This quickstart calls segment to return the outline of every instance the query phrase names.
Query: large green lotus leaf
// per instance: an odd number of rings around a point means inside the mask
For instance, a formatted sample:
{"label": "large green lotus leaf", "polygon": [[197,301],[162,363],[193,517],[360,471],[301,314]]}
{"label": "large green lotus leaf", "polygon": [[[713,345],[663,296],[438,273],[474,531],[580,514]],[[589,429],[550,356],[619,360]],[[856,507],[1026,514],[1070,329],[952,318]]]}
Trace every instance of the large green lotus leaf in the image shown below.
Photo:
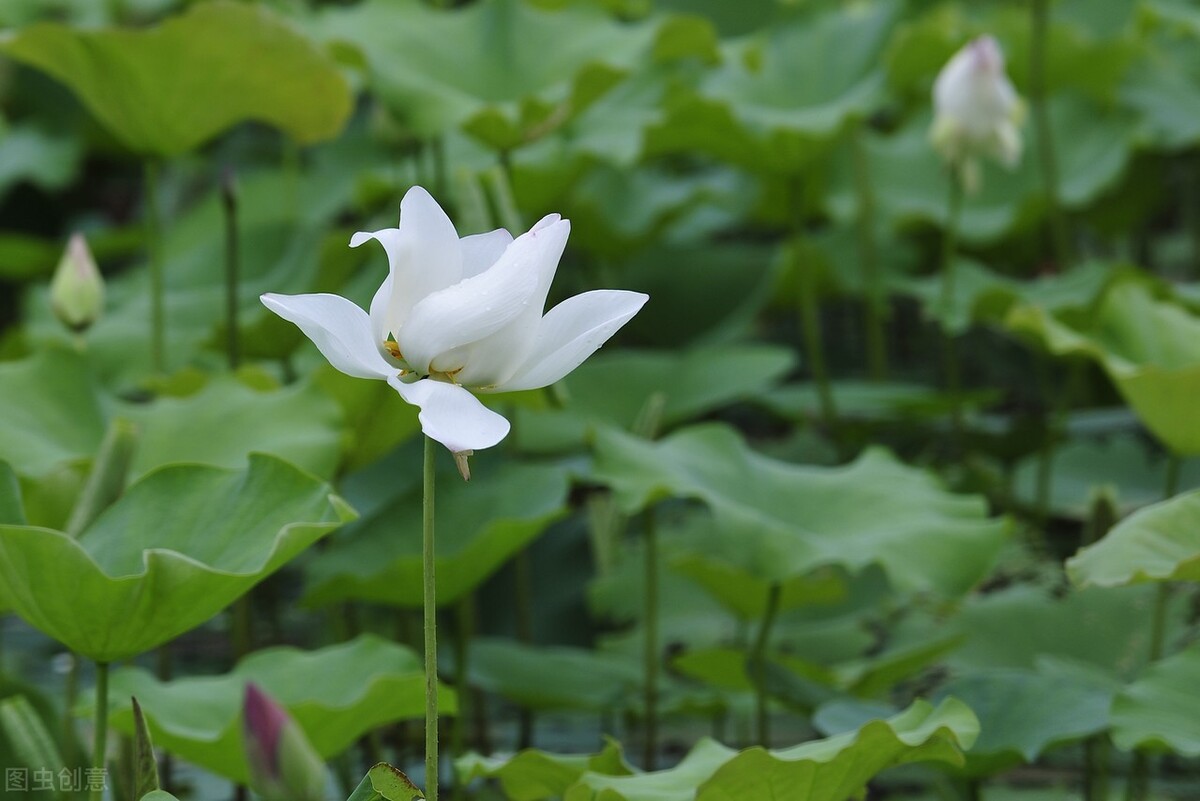
{"label": "large green lotus leaf", "polygon": [[[511,463],[474,464],[474,475],[469,484],[445,473],[437,497],[437,556],[438,600],[441,605],[450,604],[482,583],[511,557],[544,531],[550,522],[564,515],[568,486],[565,470],[552,466]],[[331,547],[310,562],[307,603],[321,604],[344,599],[366,600],[407,607],[419,607],[422,603],[422,510],[420,485],[393,495],[370,510]]]}
{"label": "large green lotus leaf", "polygon": [[173,155],[192,149],[235,124],[249,119],[277,126],[303,144],[336,137],[353,108],[349,87],[332,61],[266,8],[219,0],[195,5],[188,12],[149,29],[78,29],[58,23],[38,23],[0,40],[0,53],[43,70],[70,87],[116,137],[135,152],[150,155]]}
{"label": "large green lotus leaf", "polygon": [[0,460],[8,460],[23,478],[42,479],[65,466],[91,457],[98,448],[109,418],[132,420],[138,430],[138,441],[129,475],[133,479],[158,466],[175,462],[195,462],[240,468],[251,451],[274,454],[324,478],[332,475],[341,451],[343,418],[338,405],[309,380],[278,389],[255,389],[248,385],[254,375],[214,377],[192,394],[182,397],[164,396],[143,405],[113,400],[99,391],[89,373],[85,353],[51,348],[20,361],[0,364]]}
{"label": "large green lotus leaf", "polygon": [[1115,744],[1122,749],[1146,748],[1154,750],[1169,750],[1188,757],[1200,756],[1200,706],[1195,691],[1195,678],[1200,670],[1200,649],[1194,645],[1151,666],[1134,682],[1128,686],[1114,699],[1112,707],[1112,737]]}
{"label": "large green lotus leaf", "polygon": [[488,0],[450,13],[434,10],[415,0],[375,0],[355,7],[327,12],[314,20],[313,35],[358,50],[376,93],[396,110],[420,137],[434,137],[459,126],[493,149],[510,150],[539,137],[572,118],[613,87],[630,68],[651,56],[659,36],[661,19],[634,24],[618,24],[597,7],[579,3],[557,11],[542,10],[520,0]]}
{"label": "large green lotus leaf", "polygon": [[75,540],[60,531],[28,526],[0,525],[0,599],[32,625],[82,655],[103,662],[131,658],[201,624],[353,514],[325,483],[272,456],[254,454],[247,469],[238,471],[195,465],[169,466],[152,472],[133,485]]}
{"label": "large green lotus leaf", "polygon": [[647,148],[653,152],[700,151],[759,172],[794,171],[821,153],[849,119],[869,116],[881,99],[884,77],[877,67],[884,45],[899,13],[900,3],[883,1],[862,3],[773,25],[761,34],[726,45],[723,65],[704,78],[696,94],[673,104],[666,122],[647,133]]}
{"label": "large green lotus leaf", "polygon": [[115,415],[132,421],[138,428],[138,441],[130,475],[135,477],[157,466],[174,462],[194,462],[236,468],[244,464],[248,451],[273,454],[321,477],[332,478],[341,451],[343,419],[340,407],[310,380],[267,391],[253,388],[234,376],[216,376],[199,391],[185,397],[161,397],[149,404],[116,406]]}
{"label": "large green lotus leaf", "polygon": [[537,709],[606,710],[625,707],[640,690],[644,673],[639,661],[620,655],[566,646],[532,646],[505,639],[478,638],[471,641],[469,670],[472,685],[497,694],[516,703]]}
{"label": "large green lotus leaf", "polygon": [[1038,339],[1054,354],[1079,354],[1093,359],[1103,365],[1121,393],[1145,425],[1170,449],[1182,455],[1200,454],[1200,426],[1194,425],[1194,401],[1200,392],[1200,319],[1178,304],[1157,299],[1142,280],[1133,279],[1114,282],[1104,294],[1092,314],[1069,324],[1035,305],[1018,305],[1009,312],[1005,323],[1011,330]]}
{"label": "large green lotus leaf", "polygon": [[24,360],[0,363],[0,449],[0,459],[6,460],[22,476],[42,476],[64,462],[90,457],[98,447],[104,434],[106,417],[97,387],[91,379],[85,356],[77,351],[65,349],[46,349]]}
{"label": "large green lotus leaf", "polygon": [[[1092,504],[1098,492],[1105,492],[1112,498],[1122,516],[1162,499],[1167,470],[1166,459],[1154,460],[1145,440],[1130,434],[1118,434],[1103,440],[1089,439],[1071,440],[1055,449],[1052,458],[1053,481],[1051,485],[1050,508],[1058,516],[1081,520],[1090,516]],[[1014,493],[1018,501],[1030,508],[1036,504],[1040,456],[1035,455],[1025,458],[1017,465],[1013,480]],[[1180,486],[1187,488],[1200,487],[1200,462],[1193,460],[1186,463],[1180,476]]]}
{"label": "large green lotus leaf", "polygon": [[498,780],[506,798],[512,801],[541,801],[545,799],[560,798],[567,788],[586,772],[608,775],[630,775],[633,769],[625,762],[620,743],[606,738],[605,746],[599,753],[588,755],[567,755],[550,753],[534,749],[526,749],[510,756],[485,756],[475,753],[469,753],[455,759],[455,769],[460,781],[467,783],[476,778],[490,778]]}
{"label": "large green lotus leaf", "polygon": [[702,500],[712,511],[718,532],[738,546],[725,548],[719,557],[753,576],[780,582],[824,565],[842,565],[854,572],[878,562],[897,588],[955,596],[965,592],[987,573],[1006,538],[1007,522],[991,517],[982,498],[949,494],[929,473],[902,465],[883,450],[871,449],[849,466],[831,469],[790,464],[755,454],[731,428],[710,424],[690,427],[654,444],[610,430],[598,431],[595,476],[614,489],[619,504],[630,513],[663,498],[684,497]]}
{"label": "large green lotus leaf", "polygon": [[[1113,676],[1129,676],[1145,663],[1150,645],[1149,621],[1153,613],[1156,591],[1154,587],[1090,588],[1058,597],[1046,589],[1025,585],[1018,585],[969,600],[958,615],[945,624],[965,636],[962,645],[945,659],[952,670],[963,671],[1003,668],[1035,668],[1041,658],[1050,657],[1093,666]],[[1180,598],[1169,607],[1167,638],[1172,642],[1182,627],[1185,610]]]}
{"label": "large green lotus leaf", "polygon": [[[743,400],[758,397],[792,370],[796,361],[791,349],[771,345],[748,344],[693,348],[685,351],[649,350],[623,350],[604,352],[589,359],[560,383],[566,399],[563,409],[517,409],[515,431],[521,446],[538,451],[576,449],[583,444],[590,429],[600,422],[626,429],[631,428],[656,395],[661,403],[660,425],[667,429]],[[713,380],[714,371],[727,371],[727,380]]]}
{"label": "large green lotus leaf", "polygon": [[1067,574],[1076,585],[1109,587],[1148,582],[1200,580],[1200,490],[1179,495],[1157,504],[1141,509],[1118,523],[1098,542],[1083,549],[1066,562]]}
{"label": "large green lotus leaf", "polygon": [[980,735],[967,757],[967,771],[974,775],[989,775],[1019,762],[1034,762],[1045,752],[1057,746],[1076,741],[1105,730],[1108,726],[1110,705],[1117,688],[1112,682],[1081,681],[1078,675],[1049,674],[1026,669],[1001,668],[973,673],[955,678],[938,689],[939,696],[951,696],[965,703],[980,720]]}
{"label": "large green lotus leaf", "polygon": [[[242,706],[245,684],[253,681],[288,711],[321,757],[329,758],[339,754],[372,729],[398,720],[420,718],[424,715],[424,674],[420,657],[407,648],[369,634],[309,653],[289,646],[260,650],[244,658],[231,672],[218,676],[195,676],[162,683],[144,668],[123,668],[112,675],[110,689],[114,710],[110,721],[115,728],[129,735],[134,731],[129,696],[137,697],[149,724],[155,746],[226,778],[243,784],[249,779],[243,734]],[[447,715],[455,713],[455,693],[439,686],[440,706]]]}
{"label": "large green lotus leaf", "polygon": [[0,119],[0,196],[4,195],[9,188],[23,181],[27,181],[45,190],[51,191],[61,189],[73,180],[78,170],[82,155],[81,143],[73,137],[50,134],[30,125],[11,126],[6,128]]}
{"label": "large green lotus leaf", "polygon": [[938,320],[946,330],[960,335],[973,324],[1002,321],[1011,307],[1018,303],[1035,303],[1054,312],[1082,307],[1099,295],[1114,273],[1113,265],[1097,261],[1088,261],[1066,272],[1036,278],[1032,280],[1019,280],[993,272],[984,265],[972,259],[958,258],[955,265],[956,271],[953,298],[948,310],[942,301],[942,279],[940,273],[917,279],[903,279],[898,282],[897,291],[920,299],[925,317]]}
{"label": "large green lotus leaf", "polygon": [[313,381],[332,397],[340,406],[349,431],[350,442],[346,444],[342,467],[347,472],[356,470],[374,462],[420,432],[417,407],[403,402],[392,388],[383,382],[367,381],[347,376],[326,365],[314,374]]}
{"label": "large green lotus leaf", "polygon": [[[1130,159],[1129,114],[1118,109],[1107,109],[1071,94],[1053,98],[1048,105],[1052,129],[1059,156],[1060,196],[1067,209],[1083,208],[1118,183]],[[946,225],[949,193],[948,173],[929,143],[930,116],[921,113],[895,133],[886,136],[873,134],[864,138],[880,215],[894,225],[906,225],[920,222]],[[1035,158],[1026,156],[1012,172],[986,162],[980,191],[964,199],[957,229],[961,240],[978,244],[994,242],[1036,222],[1044,213],[1042,184]],[[829,210],[837,218],[850,224],[858,212],[849,152],[844,150],[835,170],[834,183],[826,198]]]}
{"label": "large green lotus leaf", "polygon": [[787,749],[771,751],[756,747],[739,752],[708,739],[701,740],[681,763],[670,770],[624,777],[586,773],[565,795],[563,801],[732,801],[736,799],[777,799],[781,801],[843,801],[858,794],[877,773],[894,765],[928,760],[962,765],[964,748],[968,748],[979,732],[978,722],[965,704],[948,698],[936,708],[919,700],[904,712],[889,719],[869,722],[858,730]]}

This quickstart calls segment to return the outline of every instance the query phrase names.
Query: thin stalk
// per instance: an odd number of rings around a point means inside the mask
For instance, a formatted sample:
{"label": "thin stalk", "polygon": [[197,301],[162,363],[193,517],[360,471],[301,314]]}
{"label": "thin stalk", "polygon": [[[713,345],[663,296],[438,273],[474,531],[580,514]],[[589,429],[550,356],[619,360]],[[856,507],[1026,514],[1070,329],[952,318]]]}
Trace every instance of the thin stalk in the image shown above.
{"label": "thin stalk", "polygon": [[768,646],[770,632],[779,610],[782,591],[782,585],[778,582],[774,582],[769,587],[766,607],[753,648],[750,663],[754,671],[754,679],[756,687],[756,704],[757,744],[768,748],[769,742],[768,700],[766,686],[766,651]]}
{"label": "thin stalk", "polygon": [[[92,765],[95,777],[105,776],[108,718],[108,687],[109,665],[105,662],[96,662],[96,669],[94,736],[93,742]],[[103,801],[105,781],[96,780],[93,784],[94,789],[90,793],[91,801]]]}
{"label": "thin stalk", "polygon": [[145,161],[144,172],[146,237],[150,271],[151,341],[151,361],[154,372],[160,374],[165,370],[165,350],[164,269],[162,251],[162,226],[159,193],[160,168],[157,162],[152,159]]}
{"label": "thin stalk", "polygon": [[1088,738],[1084,744],[1085,771],[1084,784],[1084,801],[1107,801],[1109,794],[1109,763],[1110,743],[1107,734],[1099,734]]}
{"label": "thin stalk", "polygon": [[71,662],[67,673],[64,691],[64,705],[62,725],[62,741],[68,752],[65,756],[73,763],[80,754],[74,753],[77,742],[75,733],[73,713],[78,697],[79,676],[81,668],[81,659],[75,652],[67,652]]}
{"label": "thin stalk", "polygon": [[885,294],[879,267],[875,220],[875,196],[865,144],[865,122],[853,127],[851,134],[856,190],[858,197],[858,235],[860,259],[863,280],[866,291],[865,333],[866,337],[869,376],[876,381],[884,380],[887,372],[887,357],[885,327]]}
{"label": "thin stalk", "polygon": [[[156,675],[160,682],[166,683],[172,679],[174,664],[172,642],[168,641],[157,648]],[[173,759],[171,753],[164,750],[159,760],[159,783],[161,788],[170,792],[173,782]]]}
{"label": "thin stalk", "polygon": [[231,370],[236,370],[240,362],[240,345],[238,333],[239,237],[237,215],[237,193],[233,172],[229,169],[222,175],[221,192],[225,226],[225,260],[226,342],[227,360]]}
{"label": "thin stalk", "polygon": [[[514,559],[515,603],[516,633],[518,641],[524,644],[532,644],[534,640],[533,631],[533,590],[532,567],[528,547],[520,550]],[[518,745],[521,749],[532,747],[534,719],[532,710],[527,706],[521,706],[519,710],[519,724]]]}
{"label": "thin stalk", "polygon": [[658,549],[656,513],[653,505],[649,505],[644,512],[645,583],[644,632],[644,671],[645,737],[643,757],[643,769],[649,771],[655,770],[658,741],[658,685],[659,663],[658,602]]}
{"label": "thin stalk", "polygon": [[435,462],[437,443],[427,436],[425,440],[423,471],[423,607],[426,705],[425,726],[426,800],[438,801],[438,723],[436,618],[437,614],[437,601],[435,571],[435,533],[434,529],[435,483]]}
{"label": "thin stalk", "polygon": [[801,245],[803,234],[802,207],[802,190],[797,179],[791,186],[792,207],[789,211],[794,263],[797,278],[799,317],[807,363],[817,390],[822,419],[829,430],[837,427],[837,409],[824,356],[824,351],[812,272],[802,261]]}
{"label": "thin stalk", "polygon": [[1064,269],[1070,266],[1073,259],[1067,222],[1060,196],[1057,160],[1046,103],[1046,60],[1049,17],[1049,0],[1032,0],[1031,42],[1030,57],[1030,94],[1039,160],[1041,168],[1055,254],[1059,267]]}
{"label": "thin stalk", "polygon": [[947,392],[950,396],[952,411],[952,430],[957,445],[963,434],[963,413],[961,391],[961,375],[955,336],[948,326],[952,317],[956,288],[956,267],[957,235],[963,197],[961,177],[957,169],[952,168],[950,174],[946,222],[942,237],[941,270],[942,274],[941,295],[943,358],[943,373]]}
{"label": "thin stalk", "polygon": [[[1167,582],[1160,582],[1157,587],[1152,616],[1148,657],[1150,666],[1156,663],[1162,658],[1164,651],[1167,613],[1173,585]],[[1126,793],[1126,801],[1142,801],[1148,797],[1151,768],[1149,754],[1143,750],[1135,752]],[[1172,452],[1169,457],[1164,485],[1164,498],[1168,499],[1177,493],[1182,461],[1178,454]]]}
{"label": "thin stalk", "polygon": [[[455,686],[459,700],[457,712],[453,722],[451,737],[451,752],[457,757],[465,753],[466,728],[471,715],[471,690],[469,682],[469,645],[474,626],[473,596],[468,592],[459,599],[456,611],[455,642]],[[462,783],[456,783],[454,797],[461,797]]]}

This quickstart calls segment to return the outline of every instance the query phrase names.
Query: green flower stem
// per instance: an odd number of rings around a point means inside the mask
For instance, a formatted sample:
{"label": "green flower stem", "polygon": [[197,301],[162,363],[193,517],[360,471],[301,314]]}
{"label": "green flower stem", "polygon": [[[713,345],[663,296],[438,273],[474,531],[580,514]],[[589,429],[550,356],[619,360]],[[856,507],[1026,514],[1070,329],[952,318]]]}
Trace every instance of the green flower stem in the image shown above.
{"label": "green flower stem", "polygon": [[653,505],[649,505],[644,512],[645,607],[644,612],[644,673],[645,737],[643,757],[643,770],[654,771],[658,744],[658,679],[660,654],[658,624],[658,546],[656,513]]}
{"label": "green flower stem", "polygon": [[[528,547],[523,547],[513,559],[514,570],[515,612],[516,633],[518,641],[524,644],[532,644],[534,640],[533,631],[533,588],[532,567]],[[521,706],[519,710],[519,722],[518,745],[521,749],[532,747],[534,721],[533,710],[527,706]]]}
{"label": "green flower stem", "polygon": [[423,476],[423,607],[426,705],[425,726],[426,800],[438,801],[438,741],[437,652],[436,634],[437,602],[435,571],[435,458],[438,445],[432,438],[425,437]]}
{"label": "green flower stem", "polygon": [[950,396],[952,411],[952,429],[956,444],[961,441],[963,434],[963,413],[961,391],[961,375],[955,336],[949,327],[953,312],[956,289],[956,270],[957,236],[963,198],[961,175],[958,169],[952,167],[950,174],[946,221],[942,239],[941,267],[942,275],[941,293],[943,373],[947,392]]}
{"label": "green flower stem", "polygon": [[865,142],[865,123],[860,122],[851,129],[851,134],[856,190],[858,198],[858,236],[862,276],[867,296],[866,300],[865,329],[869,376],[876,381],[884,380],[887,372],[887,358],[885,324],[885,310],[886,296],[880,273],[876,238],[875,209],[876,203]]}
{"label": "green flower stem", "polygon": [[1060,267],[1064,269],[1070,266],[1073,259],[1066,217],[1061,202],[1057,161],[1046,103],[1046,61],[1049,14],[1049,0],[1032,0],[1032,19],[1030,59],[1030,95],[1037,145],[1050,221],[1055,256]]}
{"label": "green flower stem", "polygon": [[76,757],[80,757],[76,763],[82,762],[83,755],[74,753],[77,742],[75,731],[74,711],[78,698],[78,690],[81,661],[79,655],[73,652],[68,652],[70,664],[66,677],[64,692],[64,703],[62,725],[62,742],[67,752],[63,755],[69,760],[76,761]]}
{"label": "green flower stem", "polygon": [[239,247],[239,236],[237,218],[237,191],[232,171],[226,171],[221,180],[221,196],[224,213],[225,235],[226,348],[228,363],[231,370],[236,370],[240,362],[240,349],[238,321]]}
{"label": "green flower stem", "polygon": [[[468,592],[459,599],[456,610],[455,643],[455,686],[458,697],[458,709],[453,721],[451,751],[456,757],[462,755],[466,749],[466,728],[469,720],[472,716],[471,690],[469,684],[469,672],[470,640],[473,634],[474,620],[473,596]],[[456,799],[461,797],[462,783],[456,783],[454,795]]]}
{"label": "green flower stem", "polygon": [[[96,669],[94,733],[92,767],[96,770],[95,776],[104,776],[106,760],[108,717],[108,687],[109,665],[104,662],[96,662]],[[90,795],[91,801],[102,801],[104,793],[103,785],[108,782],[95,782]]]}
{"label": "green flower stem", "polygon": [[769,747],[768,697],[766,686],[766,654],[771,629],[779,610],[782,591],[782,585],[778,582],[774,582],[769,587],[766,607],[752,651],[750,663],[753,670],[756,689],[756,705],[757,743],[764,747]]}
{"label": "green flower stem", "polygon": [[792,238],[793,267],[797,278],[799,307],[799,318],[808,367],[816,385],[822,418],[826,426],[832,431],[837,426],[837,411],[826,365],[817,308],[816,293],[811,269],[802,262],[802,243],[804,234],[803,217],[803,188],[798,177],[792,180],[789,186],[791,201],[788,216]]}
{"label": "green flower stem", "polygon": [[[1151,665],[1159,661],[1164,654],[1167,613],[1173,586],[1167,582],[1159,582],[1157,588],[1152,615],[1148,658]],[[1137,750],[1131,767],[1126,796],[1127,801],[1142,801],[1149,796],[1150,756],[1145,750]],[[1169,499],[1177,493],[1182,463],[1181,457],[1172,451],[1167,465],[1164,490],[1164,499]]]}
{"label": "green flower stem", "polygon": [[161,374],[165,368],[164,270],[162,250],[162,225],[159,201],[159,179],[160,169],[158,163],[152,159],[146,161],[144,167],[145,213],[146,235],[150,274],[151,338],[151,361],[154,372]]}

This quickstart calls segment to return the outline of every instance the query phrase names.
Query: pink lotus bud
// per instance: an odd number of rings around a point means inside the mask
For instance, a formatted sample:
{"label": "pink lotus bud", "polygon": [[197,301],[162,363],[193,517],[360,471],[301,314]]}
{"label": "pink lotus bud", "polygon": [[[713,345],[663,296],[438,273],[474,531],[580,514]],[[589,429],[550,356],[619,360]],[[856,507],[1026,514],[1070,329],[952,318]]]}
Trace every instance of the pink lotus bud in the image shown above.
{"label": "pink lotus bud", "polygon": [[77,332],[83,331],[98,319],[102,311],[104,300],[104,282],[85,239],[81,233],[74,233],[71,238],[53,276],[50,287],[50,303],[55,314],[63,324]]}
{"label": "pink lotus bud", "polygon": [[267,695],[255,683],[247,683],[245,693],[243,711],[244,737],[252,787],[266,801],[322,801],[326,782],[326,766],[297,724],[291,719],[286,710]]}

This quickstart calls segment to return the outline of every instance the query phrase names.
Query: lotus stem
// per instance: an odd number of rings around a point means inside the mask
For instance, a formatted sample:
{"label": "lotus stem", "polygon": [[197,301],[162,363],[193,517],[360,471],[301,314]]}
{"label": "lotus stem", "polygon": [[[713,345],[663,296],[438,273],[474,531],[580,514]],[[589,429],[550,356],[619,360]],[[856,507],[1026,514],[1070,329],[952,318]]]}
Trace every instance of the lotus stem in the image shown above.
{"label": "lotus stem", "polygon": [[962,438],[964,429],[961,390],[961,376],[955,336],[949,327],[953,311],[956,287],[956,262],[958,227],[962,209],[963,191],[961,176],[957,168],[951,167],[946,219],[942,240],[941,267],[942,273],[941,296],[943,359],[943,371],[946,389],[951,401],[953,435],[957,445]]}
{"label": "lotus stem", "polygon": [[423,480],[423,607],[426,701],[425,728],[426,800],[438,801],[438,734],[439,728],[437,686],[437,648],[436,639],[437,601],[435,571],[435,471],[437,442],[427,436],[424,445]]}
{"label": "lotus stem", "polygon": [[656,513],[653,504],[645,509],[644,516],[645,607],[644,612],[644,673],[645,737],[643,759],[643,770],[650,771],[655,769],[658,741],[658,700],[659,648],[658,617],[658,546]]}
{"label": "lotus stem", "polygon": [[240,345],[238,331],[239,240],[237,216],[237,189],[232,169],[227,169],[223,174],[221,180],[221,194],[225,228],[225,274],[226,306],[226,347],[228,363],[231,370],[236,370],[240,362]]}
{"label": "lotus stem", "polygon": [[875,219],[875,196],[865,142],[866,122],[860,122],[852,128],[850,137],[853,155],[855,181],[858,200],[858,239],[862,277],[866,293],[865,331],[867,347],[868,371],[872,380],[881,382],[887,375],[887,356],[885,330],[885,291],[879,269]]}
{"label": "lotus stem", "polygon": [[161,374],[165,368],[164,268],[162,250],[162,225],[159,201],[159,187],[160,169],[157,161],[150,159],[144,164],[145,217],[147,248],[149,259],[150,281],[151,362],[154,373]]}
{"label": "lotus stem", "polygon": [[768,589],[766,607],[753,648],[750,664],[753,670],[753,679],[756,686],[756,715],[758,744],[765,748],[769,746],[768,695],[766,685],[766,654],[771,629],[779,610],[783,586],[778,582],[773,582]]}
{"label": "lotus stem", "polygon": [[[1157,586],[1152,616],[1148,656],[1150,665],[1158,662],[1164,654],[1166,621],[1172,586],[1169,582],[1159,582]],[[1142,801],[1148,797],[1151,767],[1149,754],[1143,750],[1138,750],[1135,754],[1130,770],[1126,794],[1127,801]],[[1164,490],[1164,500],[1172,497],[1177,493],[1182,460],[1177,453],[1171,452],[1167,466]]]}
{"label": "lotus stem", "polygon": [[96,662],[96,669],[94,732],[92,761],[93,773],[93,780],[88,782],[92,787],[90,794],[91,801],[102,801],[104,793],[104,786],[107,782],[101,779],[105,776],[108,718],[108,690],[109,664],[105,662]]}
{"label": "lotus stem", "polygon": [[[462,755],[466,749],[466,728],[472,712],[472,701],[469,683],[469,670],[470,642],[474,627],[473,595],[466,593],[459,599],[456,610],[455,643],[455,686],[458,698],[458,708],[453,722],[451,751],[456,757]],[[453,795],[455,799],[464,797],[465,783],[456,781]]]}
{"label": "lotus stem", "polygon": [[799,319],[807,364],[817,390],[822,419],[827,427],[832,430],[837,426],[837,411],[826,365],[819,321],[815,289],[811,272],[802,261],[801,245],[803,238],[803,193],[800,179],[794,178],[790,184],[791,207],[788,211],[792,241],[793,256],[798,290]]}
{"label": "lotus stem", "polygon": [[[521,549],[514,558],[515,606],[515,619],[517,640],[524,644],[532,644],[534,640],[533,633],[533,582],[531,561],[527,545]],[[532,747],[534,719],[532,708],[522,705],[519,710],[519,724],[518,745],[521,749]]]}
{"label": "lotus stem", "polygon": [[1048,0],[1033,0],[1032,5],[1030,64],[1030,95],[1039,161],[1041,168],[1055,254],[1060,268],[1068,268],[1072,262],[1071,246],[1066,217],[1061,202],[1056,154],[1046,104],[1046,59],[1049,16]]}
{"label": "lotus stem", "polygon": [[1106,734],[1098,734],[1087,739],[1084,744],[1085,756],[1084,801],[1107,801],[1109,794],[1108,790],[1109,782],[1109,761],[1110,743]]}

